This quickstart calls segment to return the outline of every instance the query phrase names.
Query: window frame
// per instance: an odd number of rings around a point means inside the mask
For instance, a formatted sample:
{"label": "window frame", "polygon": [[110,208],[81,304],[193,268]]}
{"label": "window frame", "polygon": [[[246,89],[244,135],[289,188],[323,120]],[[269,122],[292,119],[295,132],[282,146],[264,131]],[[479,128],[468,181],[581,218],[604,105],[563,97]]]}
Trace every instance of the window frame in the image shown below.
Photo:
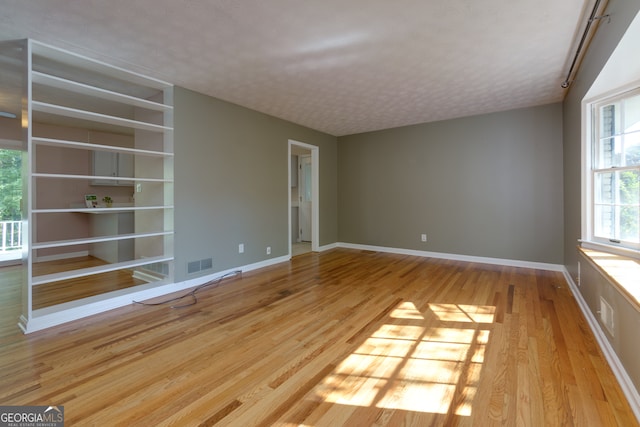
{"label": "window frame", "polygon": [[635,82],[634,84],[599,96],[583,103],[583,142],[582,158],[583,180],[582,238],[581,243],[584,247],[612,252],[622,255],[640,259],[640,242],[627,241],[607,238],[596,235],[596,204],[597,200],[596,191],[596,174],[609,172],[613,173],[627,170],[640,171],[640,165],[615,167],[597,168],[598,155],[597,151],[600,147],[597,143],[600,137],[600,108],[631,97],[640,96],[640,82]]}

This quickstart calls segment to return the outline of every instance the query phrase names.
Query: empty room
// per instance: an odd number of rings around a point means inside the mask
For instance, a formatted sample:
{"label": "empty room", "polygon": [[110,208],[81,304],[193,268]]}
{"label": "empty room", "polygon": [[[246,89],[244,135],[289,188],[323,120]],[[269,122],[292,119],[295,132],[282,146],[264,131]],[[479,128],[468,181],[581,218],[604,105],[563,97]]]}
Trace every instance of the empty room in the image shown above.
{"label": "empty room", "polygon": [[294,2],[290,1],[50,0],[44,2],[0,1],[0,426],[39,422],[43,425],[420,426],[432,425],[639,426],[640,412],[640,57],[640,4],[636,0],[408,1]]}

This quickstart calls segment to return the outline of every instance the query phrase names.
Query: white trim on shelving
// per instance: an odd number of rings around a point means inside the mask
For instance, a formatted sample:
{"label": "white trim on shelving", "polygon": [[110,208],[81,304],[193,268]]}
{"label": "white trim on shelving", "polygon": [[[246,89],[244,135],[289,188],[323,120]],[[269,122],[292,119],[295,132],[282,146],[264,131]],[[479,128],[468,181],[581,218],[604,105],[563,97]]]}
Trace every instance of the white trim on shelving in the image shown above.
{"label": "white trim on shelving", "polygon": [[56,208],[48,209],[36,209],[32,210],[32,213],[40,214],[43,213],[115,213],[135,211],[151,210],[172,209],[175,207],[171,205],[160,205],[156,206],[150,206],[144,207],[140,206],[103,208],[98,207],[96,208],[66,208],[54,209]]}
{"label": "white trim on shelving", "polygon": [[84,244],[105,242],[131,239],[170,235],[175,233],[172,231],[164,231],[160,232],[134,233],[129,233],[117,235],[105,236],[89,238],[84,238],[64,240],[36,243],[32,244],[32,249],[39,249],[59,247],[70,246]]}
{"label": "white trim on shelving", "polygon": [[137,107],[159,111],[173,111],[173,106],[152,101],[92,86],[66,79],[36,71],[32,71],[32,82],[47,86],[65,90],[76,93],[83,94],[105,100],[117,102]]}
{"label": "white trim on shelving", "polygon": [[112,125],[160,133],[173,130],[173,128],[165,126],[134,120],[83,110],[32,100],[32,110],[38,112],[47,113],[72,118],[102,123]]}
{"label": "white trim on shelving", "polygon": [[32,286],[36,286],[48,283],[75,278],[84,277],[95,274],[131,268],[155,263],[173,261],[173,256],[158,256],[156,257],[151,257],[122,262],[114,263],[92,267],[73,270],[32,277]]}
{"label": "white trim on shelving", "polygon": [[172,183],[174,182],[173,179],[151,178],[133,177],[129,177],[88,175],[63,174],[41,173],[32,173],[32,177],[41,178],[81,179],[86,180],[109,180],[120,181],[143,182],[149,182]]}
{"label": "white trim on shelving", "polygon": [[156,151],[105,145],[89,143],[77,141],[72,141],[48,138],[32,137],[32,141],[37,145],[55,146],[73,148],[89,150],[125,153],[140,155],[163,157],[174,157],[174,152],[164,152]]}

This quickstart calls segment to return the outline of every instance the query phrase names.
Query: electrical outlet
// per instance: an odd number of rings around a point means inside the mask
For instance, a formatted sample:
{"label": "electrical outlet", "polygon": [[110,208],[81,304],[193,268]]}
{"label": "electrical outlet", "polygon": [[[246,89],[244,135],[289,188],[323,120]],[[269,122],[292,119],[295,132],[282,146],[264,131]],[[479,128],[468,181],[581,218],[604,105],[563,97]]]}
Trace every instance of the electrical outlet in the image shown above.
{"label": "electrical outlet", "polygon": [[238,247],[238,252],[240,253],[244,253],[244,244],[242,243],[240,243]]}
{"label": "electrical outlet", "polygon": [[271,254],[271,248],[269,245],[266,249],[266,254],[269,255]]}
{"label": "electrical outlet", "polygon": [[423,242],[427,242],[427,235],[425,234],[421,234],[421,241]]}

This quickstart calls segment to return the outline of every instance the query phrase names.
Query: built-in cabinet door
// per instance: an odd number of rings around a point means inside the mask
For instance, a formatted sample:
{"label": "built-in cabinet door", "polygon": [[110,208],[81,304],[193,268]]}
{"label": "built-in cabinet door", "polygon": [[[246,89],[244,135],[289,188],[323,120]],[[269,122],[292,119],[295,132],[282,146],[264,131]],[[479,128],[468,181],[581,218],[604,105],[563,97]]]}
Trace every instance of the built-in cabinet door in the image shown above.
{"label": "built-in cabinet door", "polygon": [[[92,175],[102,177],[113,176],[113,177],[117,176],[118,164],[117,166],[118,158],[117,153],[98,151],[94,151],[92,154]],[[114,181],[105,179],[94,179],[91,185],[114,185]]]}
{"label": "built-in cabinet door", "polygon": [[[134,177],[134,160],[133,155],[125,153],[108,152],[100,151],[94,151],[92,157],[92,170],[93,175],[102,177],[106,176],[117,177]],[[101,179],[94,179],[91,185],[110,186],[131,186],[134,184],[130,181],[113,180]]]}

